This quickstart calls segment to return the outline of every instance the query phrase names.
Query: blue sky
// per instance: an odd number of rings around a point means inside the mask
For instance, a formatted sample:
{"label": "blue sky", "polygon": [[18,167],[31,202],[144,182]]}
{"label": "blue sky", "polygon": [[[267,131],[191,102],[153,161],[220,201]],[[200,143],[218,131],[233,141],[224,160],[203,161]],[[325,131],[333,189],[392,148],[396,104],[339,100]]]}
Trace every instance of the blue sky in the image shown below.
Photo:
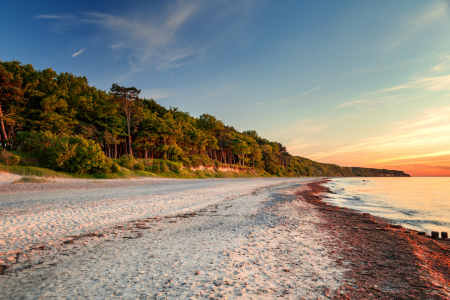
{"label": "blue sky", "polygon": [[134,86],[142,90],[141,96],[154,99],[164,106],[175,106],[196,116],[204,112],[209,113],[240,130],[254,129],[266,138],[284,143],[292,154],[304,156],[323,162],[374,167],[387,167],[406,170],[418,175],[450,175],[450,118],[450,34],[449,1],[440,0],[352,1],[193,1],[133,1],[125,4],[121,1],[0,1],[0,59],[4,61],[15,60],[32,64],[36,69],[52,68],[58,72],[68,72],[87,77],[91,85],[107,91],[114,82],[125,86]]}

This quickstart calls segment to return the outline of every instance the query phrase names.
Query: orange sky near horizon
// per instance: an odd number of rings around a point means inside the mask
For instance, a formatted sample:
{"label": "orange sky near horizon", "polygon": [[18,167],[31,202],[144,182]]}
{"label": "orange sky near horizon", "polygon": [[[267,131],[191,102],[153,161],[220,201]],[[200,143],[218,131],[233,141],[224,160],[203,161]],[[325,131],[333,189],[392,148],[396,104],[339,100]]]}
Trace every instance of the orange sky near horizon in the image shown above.
{"label": "orange sky near horizon", "polygon": [[[347,146],[331,147],[326,150],[322,150],[329,146],[322,143],[309,143],[302,139],[289,144],[292,154],[306,157],[324,163],[332,163],[344,166],[352,166],[391,169],[404,171],[412,176],[450,176],[450,106],[426,110],[409,119],[392,124],[379,124],[384,130],[377,129],[376,133],[384,132],[384,134],[371,137],[367,136],[372,132],[368,127],[362,131],[368,134],[358,139],[358,143],[351,143]],[[320,130],[332,135],[336,131],[340,132],[337,137],[342,136],[345,127],[342,123],[335,126],[329,126],[328,130]],[[352,124],[364,123],[364,116],[359,120],[353,120]],[[331,144],[338,143],[332,140]],[[316,135],[321,134],[317,131]]]}

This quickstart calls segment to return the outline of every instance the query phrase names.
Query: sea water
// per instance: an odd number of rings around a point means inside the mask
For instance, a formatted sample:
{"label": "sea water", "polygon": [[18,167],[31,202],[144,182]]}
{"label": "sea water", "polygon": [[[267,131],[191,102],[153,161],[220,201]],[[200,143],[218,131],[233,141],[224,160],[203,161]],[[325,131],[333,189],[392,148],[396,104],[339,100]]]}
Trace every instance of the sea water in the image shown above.
{"label": "sea water", "polygon": [[330,182],[324,185],[331,189],[336,194],[327,194],[330,198],[323,199],[333,205],[350,208],[362,212],[366,212],[376,216],[383,217],[391,220],[408,228],[429,233],[432,231],[441,231],[450,232],[450,178],[444,177],[414,177],[364,178],[335,178]]}

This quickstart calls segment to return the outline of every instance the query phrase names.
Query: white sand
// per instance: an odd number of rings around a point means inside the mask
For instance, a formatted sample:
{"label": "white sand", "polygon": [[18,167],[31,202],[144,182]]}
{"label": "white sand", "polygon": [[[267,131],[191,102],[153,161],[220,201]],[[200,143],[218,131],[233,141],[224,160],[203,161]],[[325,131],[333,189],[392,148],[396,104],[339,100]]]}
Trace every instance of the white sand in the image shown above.
{"label": "white sand", "polygon": [[[326,294],[339,288],[344,270],[336,267],[328,256],[323,241],[332,238],[316,229],[316,222],[320,222],[314,209],[307,203],[296,200],[292,193],[310,179],[283,179],[187,180],[157,181],[145,186],[63,192],[0,194],[0,209],[6,214],[0,215],[1,245],[4,260],[19,258],[19,262],[11,268],[18,271],[0,277],[0,298],[46,299],[51,298],[88,299],[211,299],[273,299],[284,295],[286,299],[327,299]],[[38,251],[39,255],[27,253],[18,256],[5,254],[23,249],[28,250],[37,242],[46,245],[53,245],[51,251]],[[99,231],[105,236],[77,240],[72,244],[60,244],[68,235]],[[197,211],[193,217],[162,218],[175,214]],[[153,216],[159,217],[137,222],[125,222]],[[117,228],[117,224],[127,224],[125,228]]]}
{"label": "white sand", "polygon": [[6,172],[1,172],[0,170],[0,184],[5,184],[12,183],[17,180],[18,180],[23,177],[22,176]]}

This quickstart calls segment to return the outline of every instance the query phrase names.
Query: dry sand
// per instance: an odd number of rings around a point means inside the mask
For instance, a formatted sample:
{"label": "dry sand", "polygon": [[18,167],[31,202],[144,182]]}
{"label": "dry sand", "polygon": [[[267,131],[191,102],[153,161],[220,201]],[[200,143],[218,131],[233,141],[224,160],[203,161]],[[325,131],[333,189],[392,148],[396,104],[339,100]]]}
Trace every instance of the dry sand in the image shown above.
{"label": "dry sand", "polygon": [[295,197],[295,193],[313,179],[281,178],[275,179],[168,180],[148,179],[147,183],[117,187],[73,189],[73,182],[67,181],[67,190],[0,192],[0,228],[0,248],[2,263],[10,266],[0,278],[0,298],[9,299],[190,299],[274,299],[282,296],[286,299],[328,299],[341,286],[345,267],[335,265],[325,245],[332,237],[318,229],[320,220],[314,206]]}
{"label": "dry sand", "polygon": [[8,184],[12,183],[17,180],[18,180],[23,177],[22,176],[5,172],[1,172],[0,170],[0,184]]}

